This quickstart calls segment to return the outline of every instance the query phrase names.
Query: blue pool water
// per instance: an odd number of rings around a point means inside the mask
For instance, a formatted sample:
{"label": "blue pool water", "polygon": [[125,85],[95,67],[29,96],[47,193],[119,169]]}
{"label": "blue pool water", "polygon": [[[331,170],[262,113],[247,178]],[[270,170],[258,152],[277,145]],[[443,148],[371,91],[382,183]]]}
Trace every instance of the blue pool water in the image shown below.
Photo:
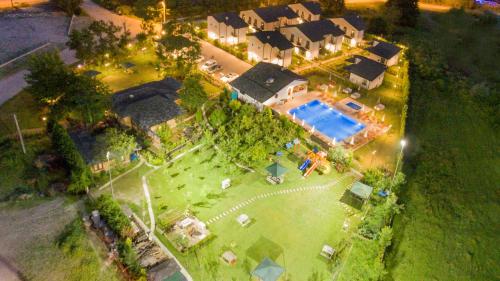
{"label": "blue pool water", "polygon": [[347,106],[355,110],[360,110],[362,107],[359,105],[353,102],[350,102],[346,103]]}
{"label": "blue pool water", "polygon": [[357,133],[366,127],[364,124],[360,123],[323,103],[318,100],[314,100],[295,108],[289,111],[289,114],[293,115],[297,118],[304,121],[307,125],[315,128],[318,131],[332,139],[337,141],[341,141]]}

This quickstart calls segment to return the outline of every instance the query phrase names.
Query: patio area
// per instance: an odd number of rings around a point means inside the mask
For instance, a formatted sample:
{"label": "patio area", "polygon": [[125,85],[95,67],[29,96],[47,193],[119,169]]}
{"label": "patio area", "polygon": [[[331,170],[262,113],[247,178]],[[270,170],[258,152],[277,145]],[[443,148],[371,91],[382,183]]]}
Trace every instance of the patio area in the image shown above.
{"label": "patio area", "polygon": [[[294,122],[300,125],[310,132],[314,137],[325,145],[331,147],[341,143],[346,148],[356,150],[381,135],[385,133],[392,127],[375,117],[375,110],[351,98],[336,99],[333,94],[317,91],[312,91],[304,95],[296,97],[283,104],[276,104],[272,106],[272,109],[285,116]],[[288,112],[301,106],[315,101],[315,99],[346,116],[347,119],[352,119],[358,123],[364,125],[363,129],[356,132],[343,140],[339,141],[329,136],[298,118]]]}

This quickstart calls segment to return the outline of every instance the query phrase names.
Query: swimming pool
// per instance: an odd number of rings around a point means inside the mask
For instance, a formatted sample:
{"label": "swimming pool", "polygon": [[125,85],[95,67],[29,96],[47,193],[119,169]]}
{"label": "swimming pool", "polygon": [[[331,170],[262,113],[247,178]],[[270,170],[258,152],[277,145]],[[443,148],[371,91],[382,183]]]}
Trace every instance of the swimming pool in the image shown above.
{"label": "swimming pool", "polygon": [[349,102],[345,104],[347,105],[347,106],[355,110],[359,110],[363,108],[359,105],[353,102]]}
{"label": "swimming pool", "polygon": [[290,110],[289,114],[293,115],[297,118],[304,121],[308,125],[315,128],[318,131],[332,139],[332,140],[341,141],[354,135],[366,127],[364,124],[360,123],[323,103],[318,100],[314,100],[310,102]]}

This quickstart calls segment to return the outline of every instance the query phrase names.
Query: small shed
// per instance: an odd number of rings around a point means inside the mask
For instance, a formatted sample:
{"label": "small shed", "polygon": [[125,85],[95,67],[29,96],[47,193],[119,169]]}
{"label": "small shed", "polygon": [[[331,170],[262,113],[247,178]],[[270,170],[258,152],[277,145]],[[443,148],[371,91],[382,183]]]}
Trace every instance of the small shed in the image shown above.
{"label": "small shed", "polygon": [[325,244],[323,247],[321,252],[320,255],[329,259],[331,259],[335,252],[335,250],[330,246]]}
{"label": "small shed", "polygon": [[252,272],[252,276],[257,278],[262,281],[274,281],[278,280],[281,275],[283,274],[284,270],[284,269],[269,258],[265,257],[262,261]]}
{"label": "small shed", "polygon": [[267,178],[268,181],[274,184],[279,184],[283,182],[284,180],[284,174],[288,171],[286,170],[288,169],[283,166],[276,162],[266,168],[267,172],[268,170],[269,175]]}
{"label": "small shed", "polygon": [[227,263],[227,264],[232,265],[236,264],[237,260],[237,256],[231,251],[227,251],[222,254],[222,260]]}
{"label": "small shed", "polygon": [[359,182],[354,183],[350,190],[351,193],[355,196],[360,199],[365,200],[369,199],[370,196],[373,190],[373,187],[369,186],[358,181]]}
{"label": "small shed", "polygon": [[251,221],[247,214],[241,214],[241,215],[236,218],[238,219],[236,219],[239,224],[243,227],[247,226]]}

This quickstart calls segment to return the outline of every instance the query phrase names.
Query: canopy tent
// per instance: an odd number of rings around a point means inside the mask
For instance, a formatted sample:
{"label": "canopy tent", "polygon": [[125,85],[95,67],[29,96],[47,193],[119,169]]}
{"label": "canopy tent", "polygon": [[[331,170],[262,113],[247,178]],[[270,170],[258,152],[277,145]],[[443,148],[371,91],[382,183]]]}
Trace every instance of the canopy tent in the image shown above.
{"label": "canopy tent", "polygon": [[265,257],[263,260],[252,272],[252,276],[259,278],[262,281],[274,281],[278,280],[278,279],[284,271],[284,269],[269,258]]}
{"label": "canopy tent", "polygon": [[84,72],[83,71],[83,75],[87,76],[92,78],[97,76],[97,75],[101,74],[101,72],[94,70],[88,70]]}
{"label": "canopy tent", "polygon": [[356,195],[355,196],[364,200],[367,200],[370,196],[373,190],[373,187],[369,186],[358,181],[359,182],[354,183],[350,190],[352,194]]}
{"label": "canopy tent", "polygon": [[270,173],[272,177],[280,177],[286,173],[287,171],[287,169],[278,163],[276,162],[266,168],[266,170]]}

